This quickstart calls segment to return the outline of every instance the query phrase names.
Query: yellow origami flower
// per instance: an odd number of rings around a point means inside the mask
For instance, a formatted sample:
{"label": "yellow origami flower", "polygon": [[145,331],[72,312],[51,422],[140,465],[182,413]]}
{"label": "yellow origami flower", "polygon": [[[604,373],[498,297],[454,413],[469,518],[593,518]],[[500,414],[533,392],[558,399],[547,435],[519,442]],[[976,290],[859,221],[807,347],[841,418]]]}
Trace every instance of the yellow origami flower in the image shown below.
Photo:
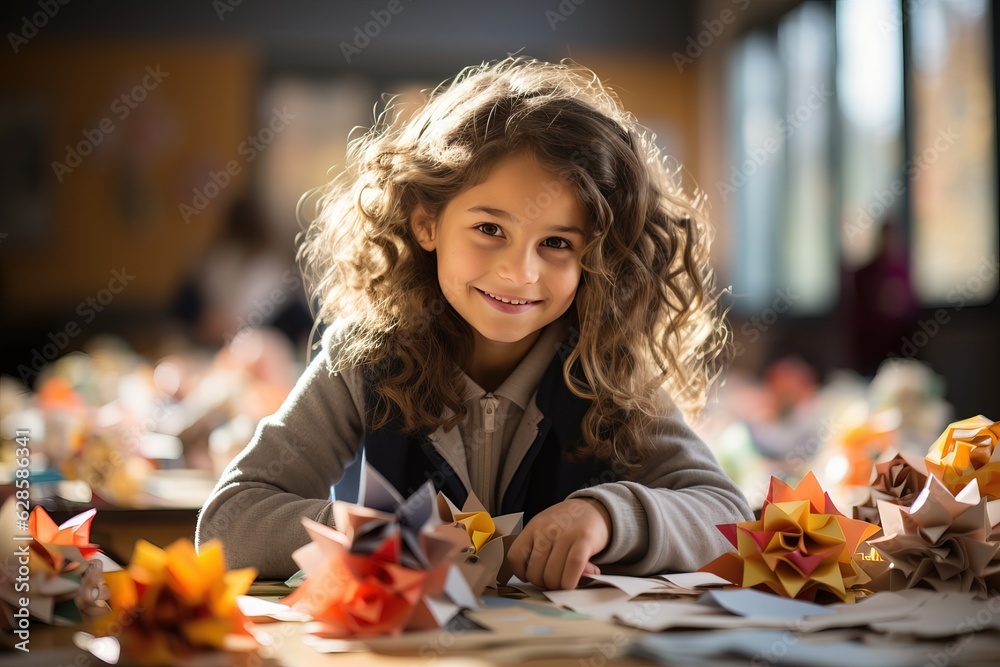
{"label": "yellow origami flower", "polygon": [[473,492],[469,493],[460,511],[444,494],[438,492],[438,515],[443,523],[434,529],[436,533],[448,539],[455,539],[454,534],[463,542],[463,554],[457,564],[475,594],[480,595],[488,588],[495,588],[500,584],[505,584],[512,575],[505,558],[509,547],[522,528],[522,512],[492,517]]}
{"label": "yellow origami flower", "polygon": [[839,512],[810,471],[795,489],[773,477],[760,520],[718,526],[738,551],[724,554],[700,569],[714,573],[739,586],[765,590],[787,597],[809,600],[834,598],[853,603],[856,587],[870,580],[853,557],[861,543],[878,531],[878,527],[863,521],[848,518]]}
{"label": "yellow origami flower", "polygon": [[227,648],[227,638],[235,634],[253,641],[246,627],[246,619],[237,607],[237,597],[246,593],[256,574],[252,568],[226,572],[222,546],[216,541],[205,544],[198,554],[190,540],[179,539],[164,550],[142,540],[137,543],[130,563],[125,570],[106,574],[105,578],[111,590],[110,613],[96,621],[96,636],[118,636],[124,650],[132,659],[143,664],[172,664],[189,658],[199,651]]}
{"label": "yellow origami flower", "polygon": [[940,479],[948,490],[957,495],[974,479],[978,481],[980,494],[989,499],[1000,499],[1000,449],[996,446],[1000,440],[1000,424],[981,415],[950,424],[929,450],[926,459],[929,473]]}
{"label": "yellow origami flower", "polygon": [[466,529],[472,542],[474,549],[478,553],[483,546],[492,538],[496,530],[495,524],[488,512],[484,511],[463,512],[454,516],[455,522],[462,524]]}

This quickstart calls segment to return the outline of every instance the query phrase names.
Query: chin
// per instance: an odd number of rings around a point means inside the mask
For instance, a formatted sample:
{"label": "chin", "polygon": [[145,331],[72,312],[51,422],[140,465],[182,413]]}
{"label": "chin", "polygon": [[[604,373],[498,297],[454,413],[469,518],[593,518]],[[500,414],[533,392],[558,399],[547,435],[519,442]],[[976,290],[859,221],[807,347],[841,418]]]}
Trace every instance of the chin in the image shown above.
{"label": "chin", "polygon": [[477,327],[473,327],[482,338],[498,343],[516,343],[531,335],[537,330],[525,331],[520,328],[516,329],[500,327],[485,328]]}

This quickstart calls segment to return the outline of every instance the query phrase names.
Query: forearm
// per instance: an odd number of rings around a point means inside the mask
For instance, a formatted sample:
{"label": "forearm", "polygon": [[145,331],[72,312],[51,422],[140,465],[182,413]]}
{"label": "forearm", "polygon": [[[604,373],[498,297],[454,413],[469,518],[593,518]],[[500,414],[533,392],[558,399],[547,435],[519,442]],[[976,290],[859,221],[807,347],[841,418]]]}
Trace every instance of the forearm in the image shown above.
{"label": "forearm", "polygon": [[651,423],[647,432],[649,445],[644,460],[628,481],[597,485],[574,493],[570,497],[589,497],[601,502],[607,508],[611,521],[611,538],[607,547],[592,560],[604,570],[642,576],[664,571],[693,571],[732,547],[715,525],[752,519],[752,513],[741,491],[724,472],[707,446],[688,426],[665,393],[661,393],[662,402],[661,417]]}
{"label": "forearm", "polygon": [[293,494],[281,492],[271,487],[253,485],[249,483],[236,483],[218,488],[199,516],[196,540],[199,546],[212,539],[219,539],[224,545],[227,569],[254,567],[262,578],[285,579],[298,569],[291,556],[295,549],[307,543],[309,539],[302,525],[301,517],[309,517],[321,523],[332,525],[332,503],[326,500],[302,498]]}
{"label": "forearm", "polygon": [[251,442],[225,470],[199,516],[196,540],[198,546],[213,538],[223,541],[228,567],[256,567],[262,577],[285,577],[298,570],[291,558],[293,551],[309,541],[302,524],[302,517],[308,517],[328,525],[333,524],[329,499],[331,485],[339,480],[345,467],[357,455],[363,432],[362,418],[363,402],[360,394],[359,374],[354,371],[332,376],[329,372],[330,355],[325,351],[313,361],[279,411],[261,422]]}
{"label": "forearm", "polygon": [[340,461],[350,455],[345,443],[339,448],[333,444],[334,438],[322,438],[306,430],[300,419],[293,420],[298,427],[287,426],[274,416],[264,421],[250,444],[226,469],[200,515],[196,538],[199,545],[213,538],[221,540],[225,550],[228,567],[256,567],[262,577],[274,578],[287,577],[298,569],[290,557],[293,551],[309,541],[301,522],[303,516],[330,524],[330,485],[339,478],[343,468]]}
{"label": "forearm", "polygon": [[716,528],[717,524],[748,520],[753,516],[743,496],[715,486],[690,487],[679,490],[649,487],[635,482],[619,482],[588,488],[570,496],[594,498],[605,506],[611,518],[612,531],[609,546],[592,560],[606,572],[642,576],[666,571],[682,572],[695,570],[730,548],[730,544]]}

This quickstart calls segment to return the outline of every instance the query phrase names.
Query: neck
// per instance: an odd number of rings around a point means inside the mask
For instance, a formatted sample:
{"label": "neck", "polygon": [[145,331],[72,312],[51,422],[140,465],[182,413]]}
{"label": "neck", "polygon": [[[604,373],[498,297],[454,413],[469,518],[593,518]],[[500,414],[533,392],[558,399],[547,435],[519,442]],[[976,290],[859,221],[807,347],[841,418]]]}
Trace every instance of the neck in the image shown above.
{"label": "neck", "polygon": [[511,343],[505,343],[486,339],[476,332],[473,352],[465,370],[467,375],[481,387],[488,392],[493,392],[501,385],[528,353],[540,335],[541,329],[521,340]]}

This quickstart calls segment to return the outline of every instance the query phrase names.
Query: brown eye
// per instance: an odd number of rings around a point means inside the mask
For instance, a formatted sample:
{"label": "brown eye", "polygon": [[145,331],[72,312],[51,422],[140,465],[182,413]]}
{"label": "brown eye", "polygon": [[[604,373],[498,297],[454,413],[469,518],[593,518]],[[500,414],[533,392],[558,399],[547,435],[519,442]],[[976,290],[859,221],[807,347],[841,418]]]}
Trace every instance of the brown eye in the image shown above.
{"label": "brown eye", "polygon": [[502,234],[499,226],[493,223],[482,223],[475,228],[481,231],[488,236],[501,236]]}
{"label": "brown eye", "polygon": [[550,237],[543,242],[547,248],[548,247],[558,249],[572,249],[573,246],[566,239],[559,237]]}

